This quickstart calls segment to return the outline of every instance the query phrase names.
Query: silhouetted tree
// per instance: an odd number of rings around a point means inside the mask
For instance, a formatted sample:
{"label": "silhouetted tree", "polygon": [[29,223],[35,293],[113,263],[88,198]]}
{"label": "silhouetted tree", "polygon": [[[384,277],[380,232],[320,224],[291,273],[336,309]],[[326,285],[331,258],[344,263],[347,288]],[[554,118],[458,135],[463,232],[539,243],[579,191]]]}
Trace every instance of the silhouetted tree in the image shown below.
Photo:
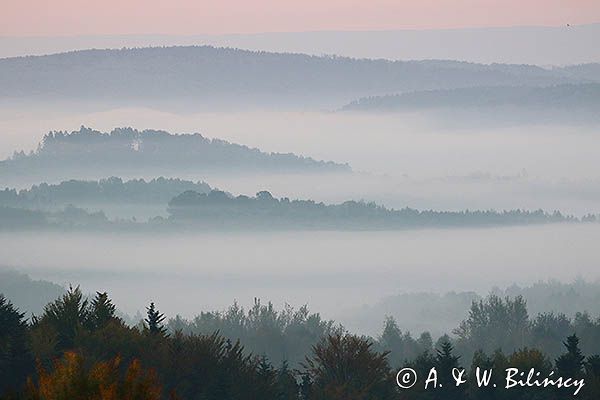
{"label": "silhouetted tree", "polygon": [[594,355],[587,358],[585,365],[585,385],[583,392],[585,398],[591,400],[600,398],[600,355]]}
{"label": "silhouetted tree", "polygon": [[24,314],[20,312],[0,293],[0,398],[9,391],[14,391],[19,390],[24,383],[27,376],[32,370],[33,359],[29,351],[27,344],[27,325],[23,318]]}
{"label": "silhouetted tree", "polygon": [[581,377],[583,372],[585,357],[582,353],[579,347],[579,339],[576,334],[567,337],[567,341],[563,343],[567,351],[556,360],[556,366],[557,372],[563,376],[575,378]]}
{"label": "silhouetted tree", "polygon": [[387,352],[379,353],[372,350],[373,343],[366,339],[347,334],[339,334],[328,337],[313,347],[313,355],[307,357],[305,366],[312,383],[309,399],[322,400],[380,400],[393,398],[395,391],[394,381],[387,360]]}
{"label": "silhouetted tree", "polygon": [[92,329],[100,329],[105,327],[109,322],[115,318],[115,314],[116,308],[108,296],[107,292],[97,292],[94,298],[91,303],[91,309],[89,313],[89,322]]}
{"label": "silhouetted tree", "polygon": [[[438,381],[439,385],[437,391],[442,393],[443,399],[448,400],[461,400],[465,398],[466,384],[464,384],[457,386],[454,377],[457,370],[461,370],[459,363],[460,356],[454,355],[454,348],[447,337],[441,341],[438,349],[436,351],[436,357],[435,364],[438,375]],[[466,374],[462,376],[466,379]]]}
{"label": "silhouetted tree", "polygon": [[84,327],[89,318],[88,302],[84,297],[79,287],[73,288],[72,285],[65,294],[55,301],[47,305],[44,309],[44,313],[39,321],[34,321],[34,325],[38,322],[49,325],[57,334],[58,345],[59,349],[67,349],[71,347],[78,331]]}
{"label": "silhouetted tree", "polygon": [[281,366],[277,372],[276,381],[276,400],[297,400],[299,395],[299,386],[295,376],[294,376],[293,372],[289,369],[288,362],[284,361]]}
{"label": "silhouetted tree", "polygon": [[276,386],[277,372],[269,361],[265,355],[259,357],[257,369],[257,380],[256,384],[265,397],[266,398],[274,398],[276,394]]}
{"label": "silhouetted tree", "polygon": [[145,320],[150,334],[154,335],[167,336],[167,331],[163,323],[166,317],[156,309],[154,302],[151,302],[147,310],[147,317]]}
{"label": "silhouetted tree", "polygon": [[385,320],[382,334],[379,340],[380,347],[386,351],[389,351],[390,357],[390,364],[398,367],[403,360],[404,352],[402,336],[402,333],[394,318],[388,315]]}

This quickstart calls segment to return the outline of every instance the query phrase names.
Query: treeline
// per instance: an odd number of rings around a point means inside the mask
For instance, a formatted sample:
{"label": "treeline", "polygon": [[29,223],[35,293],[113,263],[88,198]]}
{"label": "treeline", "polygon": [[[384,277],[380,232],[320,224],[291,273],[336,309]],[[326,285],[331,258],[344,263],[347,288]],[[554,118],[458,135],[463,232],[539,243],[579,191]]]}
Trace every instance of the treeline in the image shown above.
{"label": "treeline", "polygon": [[[443,399],[499,399],[556,400],[572,397],[573,389],[527,387],[508,390],[503,387],[500,373],[492,379],[499,386],[479,388],[471,381],[459,387],[454,386],[450,375],[453,368],[465,369],[467,376],[473,376],[477,367],[503,370],[510,367],[528,372],[531,367],[543,375],[554,371],[559,376],[586,380],[578,398],[596,400],[600,394],[600,357],[598,353],[600,321],[587,318],[584,330],[575,322],[570,331],[555,333],[568,336],[554,337],[551,331],[524,326],[519,322],[526,320],[526,307],[522,299],[501,299],[493,296],[472,306],[470,315],[457,330],[455,339],[444,335],[435,343],[425,332],[416,340],[402,333],[393,319],[387,319],[382,335],[376,339],[353,335],[305,310],[278,312],[257,302],[248,313],[234,312],[227,318],[206,314],[195,324],[214,331],[196,333],[180,317],[165,324],[166,318],[152,302],[148,307],[146,318],[136,326],[129,326],[116,316],[116,308],[106,293],[98,293],[91,299],[86,299],[78,288],[71,288],[63,296],[48,304],[40,315],[27,320],[4,296],[0,296],[0,397],[10,399],[70,400],[75,399],[197,399],[380,400],[403,398],[408,400]],[[288,344],[304,349],[311,342],[300,363],[293,367],[286,359],[275,362],[264,352],[254,352],[240,341],[226,337],[218,330],[222,323],[234,322],[274,346],[279,346],[272,333],[278,331],[289,337]],[[421,378],[420,384],[401,392],[396,383],[396,372],[405,365],[413,368]],[[439,387],[423,391],[423,381],[432,367],[439,370]],[[546,350],[550,340],[560,344],[556,357]],[[473,348],[469,361],[459,353],[468,342]],[[529,347],[533,342],[523,342],[523,332],[539,338],[535,347]],[[323,327],[317,331],[306,328],[318,325]],[[413,353],[405,352],[411,345]]]}
{"label": "treeline", "polygon": [[505,107],[513,107],[517,109],[543,109],[551,113],[564,112],[588,111],[591,115],[600,111],[600,83],[587,83],[585,84],[566,84],[542,87],[520,86],[473,87],[444,90],[417,91],[394,95],[378,96],[363,98],[346,105],[342,110],[351,111],[406,111],[443,108],[456,109],[483,109],[490,108],[496,111]]}
{"label": "treeline", "polygon": [[56,211],[48,211],[36,210],[14,207],[0,206],[0,230],[5,230],[14,231],[36,229],[102,229],[129,228],[137,224],[133,221],[110,221],[103,211],[90,212],[84,209],[69,205],[64,208]]}
{"label": "treeline", "polygon": [[36,150],[29,153],[17,152],[9,159],[0,162],[0,176],[29,176],[52,177],[56,180],[79,178],[96,179],[100,176],[157,176],[167,173],[197,173],[199,169],[204,172],[209,171],[271,172],[292,171],[305,172],[310,171],[347,172],[351,170],[348,165],[322,161],[287,153],[265,153],[257,149],[217,139],[208,139],[199,134],[170,134],[164,131],[152,130],[139,131],[131,128],[117,128],[107,134],[81,126],[80,131],[66,132],[51,132],[46,134]]}
{"label": "treeline", "polygon": [[[460,292],[451,291],[444,294],[429,292],[402,293],[395,295],[387,296],[372,305],[365,305],[353,311],[351,318],[344,319],[344,324],[352,330],[357,330],[377,326],[386,315],[401,315],[403,328],[412,332],[428,331],[433,334],[438,335],[459,324],[463,319],[472,302],[484,300],[486,297],[472,291]],[[512,298],[521,297],[526,300],[529,313],[535,315],[550,312],[572,318],[576,316],[577,312],[584,310],[593,315],[600,315],[600,282],[589,282],[578,280],[571,283],[563,283],[554,281],[540,282],[525,286],[513,285],[503,288],[494,288],[489,292],[501,298]]]}
{"label": "treeline", "polygon": [[[118,230],[122,229],[145,230],[194,229],[280,229],[288,230],[309,229],[360,230],[399,229],[434,227],[486,227],[571,222],[595,222],[599,219],[594,215],[588,215],[580,219],[557,211],[551,214],[543,211],[512,210],[508,211],[440,211],[405,208],[398,210],[386,208],[377,204],[360,201],[347,201],[343,203],[329,205],[311,200],[291,200],[287,198],[276,199],[267,191],[258,192],[254,198],[243,195],[234,196],[219,190],[212,190],[206,193],[186,191],[176,196],[167,204],[167,218],[157,215],[151,216],[147,222],[139,222],[134,218],[109,219],[103,210],[92,211],[70,204],[63,208],[48,211],[44,210],[3,206],[0,201],[0,228],[13,230],[35,228],[61,229],[65,228]],[[6,190],[0,195],[18,201],[19,195],[14,191]],[[85,188],[86,184],[82,184],[80,188]],[[79,202],[85,207],[85,202]]]}
{"label": "treeline", "polygon": [[[483,299],[474,301],[463,312],[463,318],[456,328],[451,330],[452,338],[444,334],[434,337],[427,330],[415,335],[407,330],[401,330],[395,317],[386,316],[381,335],[371,339],[377,350],[389,352],[388,359],[392,367],[396,368],[426,352],[433,353],[442,341],[451,341],[461,359],[469,362],[475,353],[480,350],[489,353],[499,350],[509,354],[523,348],[536,348],[542,350],[551,359],[558,357],[563,349],[562,341],[569,335],[576,334],[581,338],[583,351],[589,354],[600,352],[600,318],[592,318],[588,312],[577,312],[572,318],[562,313],[542,312],[531,317],[528,312],[527,303],[523,297],[501,297],[492,294]],[[265,304],[258,301],[247,311],[236,303],[223,312],[203,312],[190,320],[177,316],[169,320],[167,326],[170,332],[182,331],[187,334],[209,334],[217,330],[230,340],[240,339],[249,351],[266,356],[277,363],[288,361],[290,365],[297,367],[314,344],[326,336],[345,332],[345,328],[331,320],[323,320],[319,314],[310,313],[305,306],[297,310],[290,307],[277,311],[271,303]],[[395,314],[399,320],[403,324],[403,314]]]}
{"label": "treeline", "polygon": [[562,215],[559,211],[549,214],[541,210],[533,211],[515,210],[498,212],[494,211],[472,211],[450,212],[427,210],[423,211],[407,208],[399,210],[389,209],[374,203],[347,201],[341,204],[328,205],[310,200],[291,200],[287,198],[276,199],[267,191],[258,192],[254,198],[243,195],[233,197],[222,191],[213,190],[208,193],[198,193],[190,191],[181,194],[169,202],[169,220],[178,223],[211,226],[238,227],[287,227],[325,229],[394,229],[414,227],[490,226],[533,224],[578,221],[575,217]]}
{"label": "treeline", "polygon": [[[297,335],[309,332],[312,338],[339,331],[340,325],[330,320],[325,320],[305,307],[295,308],[287,306],[280,310],[258,300],[249,310],[236,304],[222,311],[204,311],[190,319],[176,316],[168,321],[169,331],[181,330],[185,333],[211,333],[217,329],[228,338],[240,338],[252,352],[260,354],[267,352],[270,359],[276,363],[286,358],[293,364],[299,361],[312,345]],[[356,308],[342,320],[345,328],[355,332],[364,332],[374,335],[379,331],[381,323],[388,315],[401,319],[402,331],[400,337],[416,335],[414,339],[419,341],[420,333],[425,332],[432,337],[438,337],[451,331],[462,323],[474,302],[487,301],[486,297],[473,292],[449,292],[444,294],[428,293],[407,293],[386,297],[373,305]],[[540,323],[551,323],[556,327],[552,347],[544,350],[555,356],[561,347],[561,338],[575,332],[584,337],[585,317],[600,315],[600,283],[577,281],[573,283],[541,282],[522,287],[514,285],[503,288],[494,288],[489,292],[497,298],[520,298],[526,301],[528,314],[527,325],[536,327],[531,332],[541,331]],[[0,291],[27,315],[40,314],[47,302],[56,298],[66,292],[63,287],[52,282],[33,279],[13,269],[0,267]],[[400,360],[414,356],[415,350],[404,353],[396,348],[394,358]],[[467,358],[475,346],[458,346],[467,348],[462,356]],[[136,324],[136,317],[124,316],[126,322]],[[263,341],[265,332],[272,332],[272,336]],[[526,344],[533,347],[537,343],[533,339]],[[269,320],[269,330],[261,324]],[[594,349],[584,348],[588,352]],[[407,343],[415,343],[412,339]]]}
{"label": "treeline", "polygon": [[142,206],[148,204],[166,205],[172,198],[185,191],[192,190],[199,192],[209,192],[211,189],[209,185],[203,182],[195,182],[173,178],[160,177],[152,180],[136,179],[124,181],[116,176],[96,181],[70,180],[55,184],[42,183],[19,191],[7,188],[0,190],[0,206],[45,210],[60,209],[68,205],[74,205],[80,207],[117,204],[132,204]]}
{"label": "treeline", "polygon": [[277,310],[272,303],[263,304],[258,298],[248,310],[236,303],[224,311],[210,311],[202,312],[190,320],[179,316],[168,320],[166,327],[170,333],[181,332],[185,334],[209,335],[217,331],[226,338],[233,341],[240,339],[246,349],[254,354],[263,355],[276,365],[281,365],[285,362],[293,368],[297,368],[318,341],[327,336],[343,333],[345,328],[331,320],[325,320],[317,313],[311,313],[306,305],[296,309],[288,305],[281,310]]}

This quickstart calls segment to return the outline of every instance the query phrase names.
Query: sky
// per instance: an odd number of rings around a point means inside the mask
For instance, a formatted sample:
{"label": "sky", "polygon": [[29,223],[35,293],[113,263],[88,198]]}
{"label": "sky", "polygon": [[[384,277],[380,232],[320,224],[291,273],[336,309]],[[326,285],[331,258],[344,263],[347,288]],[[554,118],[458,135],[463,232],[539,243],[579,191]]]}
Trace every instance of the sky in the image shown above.
{"label": "sky", "polygon": [[0,15],[0,36],[65,36],[133,34],[170,34],[177,35],[288,32],[331,30],[444,29],[449,28],[526,26],[565,26],[600,22],[600,1],[596,0],[220,0],[216,1],[198,0],[23,0],[2,0],[2,11]]}

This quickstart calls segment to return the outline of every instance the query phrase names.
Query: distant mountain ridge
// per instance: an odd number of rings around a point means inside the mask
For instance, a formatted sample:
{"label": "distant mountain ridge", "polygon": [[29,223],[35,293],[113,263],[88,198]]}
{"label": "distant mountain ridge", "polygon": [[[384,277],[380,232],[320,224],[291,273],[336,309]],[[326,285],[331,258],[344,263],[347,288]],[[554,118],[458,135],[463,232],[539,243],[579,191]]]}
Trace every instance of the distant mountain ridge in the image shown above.
{"label": "distant mountain ridge", "polygon": [[97,35],[47,37],[0,37],[0,57],[52,54],[76,50],[93,49],[113,49],[158,46],[175,46],[206,45],[262,51],[303,53],[312,55],[333,54],[346,57],[400,60],[452,59],[480,63],[498,63],[549,65],[562,65],[600,62],[600,50],[597,45],[597,39],[600,35],[600,23],[582,25],[490,27],[480,28],[436,29],[410,29],[366,31],[330,31],[277,32],[246,34],[204,35]]}
{"label": "distant mountain ridge", "polygon": [[484,86],[545,86],[566,83],[590,82],[596,75],[586,70],[582,77],[577,69],[555,68],[551,70],[529,65],[491,64],[487,65],[452,61],[392,61],[381,59],[359,59],[331,56],[310,56],[306,54],[258,52],[228,48],[218,48],[207,46],[188,46],[123,49],[119,50],[87,50],[43,56],[34,56],[0,59],[0,101],[48,100],[95,101],[114,103],[162,104],[172,102],[189,103],[197,107],[282,107],[291,106],[314,107],[338,107],[356,98],[412,91]]}

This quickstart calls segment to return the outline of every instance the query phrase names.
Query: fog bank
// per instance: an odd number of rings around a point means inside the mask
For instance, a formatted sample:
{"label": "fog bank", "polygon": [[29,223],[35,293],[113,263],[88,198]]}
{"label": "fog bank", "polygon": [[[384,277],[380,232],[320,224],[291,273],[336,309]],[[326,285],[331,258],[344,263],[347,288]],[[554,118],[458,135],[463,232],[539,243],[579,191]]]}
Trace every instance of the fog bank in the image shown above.
{"label": "fog bank", "polygon": [[[30,274],[35,279],[44,279],[63,284],[81,284],[85,291],[107,290],[125,312],[132,314],[143,310],[148,301],[156,301],[166,314],[181,313],[189,317],[202,310],[223,309],[237,299],[242,305],[252,304],[255,297],[277,304],[308,305],[314,310],[353,326],[351,310],[366,304],[373,304],[383,297],[405,292],[475,291],[485,294],[494,286],[505,287],[516,282],[522,285],[553,279],[569,283],[579,277],[594,281],[600,278],[597,244],[600,239],[600,225],[571,225],[567,224],[516,228],[416,230],[396,232],[319,232],[194,234],[162,236],[118,234],[60,234],[54,233],[0,234],[0,246],[3,250],[3,263]],[[380,327],[360,326],[359,330],[368,331]]]}
{"label": "fog bank", "polygon": [[[0,111],[0,157],[7,157],[16,149],[33,150],[43,135],[51,129],[77,130],[82,124],[105,132],[120,126],[130,126],[140,129],[163,129],[174,133],[199,132],[210,138],[218,138],[255,147],[267,152],[290,152],[315,158],[349,164],[356,173],[345,177],[290,174],[250,176],[218,174],[174,174],[173,177],[205,181],[213,186],[237,194],[251,195],[261,190],[268,190],[278,197],[307,198],[329,202],[338,202],[350,199],[373,201],[395,208],[405,207],[460,210],[465,209],[511,209],[515,208],[555,210],[580,215],[600,212],[600,175],[598,171],[597,150],[600,146],[600,137],[595,126],[526,125],[502,127],[485,123],[475,127],[448,125],[425,114],[358,114],[314,112],[215,112],[179,113],[137,108],[96,111],[75,111],[42,109],[16,110],[7,108]],[[0,182],[0,187],[9,186],[25,187],[39,182],[20,181]],[[157,176],[125,176],[121,178],[153,178]]]}

